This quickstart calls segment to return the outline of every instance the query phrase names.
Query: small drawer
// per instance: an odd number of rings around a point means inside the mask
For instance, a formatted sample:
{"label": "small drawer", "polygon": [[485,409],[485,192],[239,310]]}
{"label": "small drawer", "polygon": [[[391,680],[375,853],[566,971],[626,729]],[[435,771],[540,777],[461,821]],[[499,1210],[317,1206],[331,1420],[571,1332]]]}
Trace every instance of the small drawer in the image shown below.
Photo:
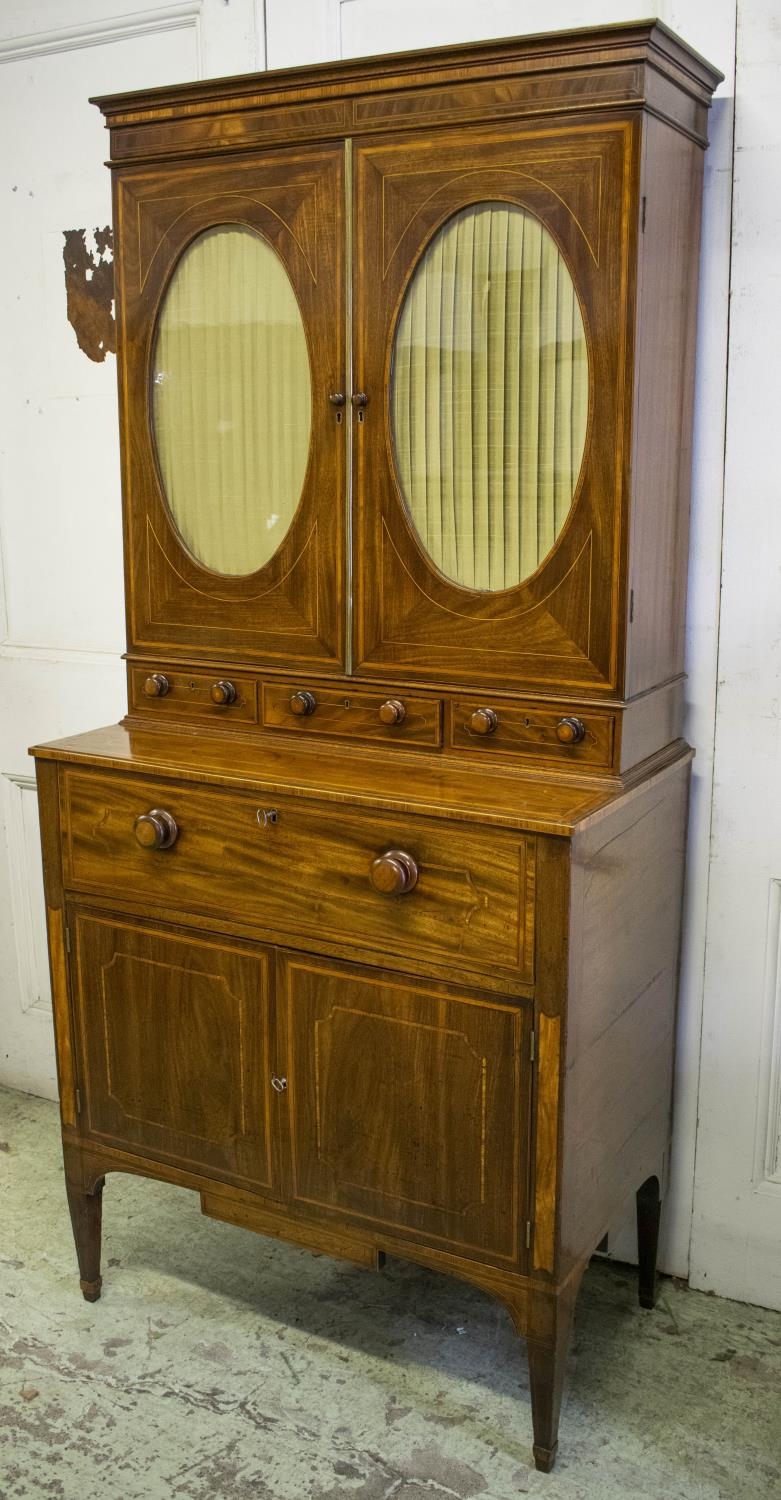
{"label": "small drawer", "polygon": [[257,684],[254,677],[232,673],[172,671],[165,667],[132,667],[129,672],[129,698],[131,711],[164,717],[172,716],[179,720],[223,720],[227,723],[257,723]]}
{"label": "small drawer", "polygon": [[363,809],[290,795],[280,797],[155,778],[67,769],[62,779],[65,879],[70,890],[136,901],[168,914],[198,914],[256,928],[266,937],[277,933],[298,943],[322,939],[375,952],[381,965],[398,956],[439,961],[456,980],[460,971],[496,970],[531,983],[534,927],[534,838],[508,830],[451,825],[439,819]]}
{"label": "small drawer", "polygon": [[302,682],[263,684],[261,717],[264,728],[311,732],[354,740],[437,747],[441,746],[441,704],[439,699],[405,694],[379,693],[375,690],[360,690],[312,687],[308,688]]}
{"label": "small drawer", "polygon": [[596,709],[581,710],[565,706],[504,704],[489,700],[461,699],[453,701],[450,707],[450,743],[453,748],[478,753],[497,754],[556,761],[567,764],[579,763],[599,769],[610,769],[614,761],[615,715]]}

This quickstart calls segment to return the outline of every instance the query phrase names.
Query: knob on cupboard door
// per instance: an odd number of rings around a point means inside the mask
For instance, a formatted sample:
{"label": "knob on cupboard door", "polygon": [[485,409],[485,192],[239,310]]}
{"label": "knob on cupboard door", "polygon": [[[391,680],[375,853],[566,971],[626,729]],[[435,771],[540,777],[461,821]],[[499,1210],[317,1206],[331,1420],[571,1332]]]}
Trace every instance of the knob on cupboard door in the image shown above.
{"label": "knob on cupboard door", "polygon": [[234,684],[226,680],[219,680],[214,683],[210,690],[210,695],[212,702],[219,706],[228,706],[236,701],[237,693]]}

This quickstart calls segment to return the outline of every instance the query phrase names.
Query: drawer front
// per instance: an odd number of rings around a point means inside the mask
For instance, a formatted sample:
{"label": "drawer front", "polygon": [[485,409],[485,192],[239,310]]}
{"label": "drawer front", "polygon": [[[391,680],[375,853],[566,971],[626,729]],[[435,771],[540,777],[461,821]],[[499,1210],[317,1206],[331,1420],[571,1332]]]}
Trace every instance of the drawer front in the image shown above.
{"label": "drawer front", "polygon": [[[257,722],[257,684],[254,677],[234,673],[224,676],[218,671],[202,673],[182,669],[172,670],[163,665],[155,668],[132,666],[129,670],[129,699],[131,711],[189,720],[245,724]],[[212,692],[228,701],[215,702]]]}
{"label": "drawer front", "polygon": [[[295,939],[322,938],[378,951],[378,962],[389,963],[395,955],[444,962],[455,981],[460,971],[499,970],[531,983],[533,962],[534,882],[534,838],[499,829],[482,829],[428,818],[371,811],[295,797],[267,799],[218,787],[182,784],[161,778],[112,775],[69,769],[63,773],[63,824],[65,877],[70,889],[119,897],[168,910],[211,915]],[[170,847],[142,847],[136,839],[135,819],[158,809],[174,820],[176,837]],[[402,894],[374,888],[373,878],[386,887],[400,871],[411,887]],[[390,851],[400,851],[408,860],[395,858],[372,871],[373,862]],[[149,837],[155,825],[147,821],[140,831]],[[165,832],[172,824],[156,819]]]}
{"label": "drawer front", "polygon": [[[456,750],[467,750],[474,754],[500,754],[548,759],[571,765],[577,763],[600,769],[610,769],[613,763],[615,731],[615,715],[604,711],[566,706],[505,704],[489,699],[462,699],[453,701],[450,708],[449,743]],[[478,718],[478,727],[474,727],[475,716],[486,715],[488,719]],[[488,732],[480,733],[488,722]]]}
{"label": "drawer front", "polygon": [[407,694],[393,695],[386,692],[315,687],[308,689],[299,682],[264,684],[262,691],[262,723],[265,728],[324,734],[354,740],[438,747],[441,743],[441,707],[439,699]]}

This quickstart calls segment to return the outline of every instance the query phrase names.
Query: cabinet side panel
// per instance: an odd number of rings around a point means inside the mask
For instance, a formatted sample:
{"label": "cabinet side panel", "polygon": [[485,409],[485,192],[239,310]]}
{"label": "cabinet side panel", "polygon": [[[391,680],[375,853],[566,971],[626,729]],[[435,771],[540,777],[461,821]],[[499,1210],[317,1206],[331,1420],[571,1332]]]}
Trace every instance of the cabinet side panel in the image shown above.
{"label": "cabinet side panel", "polygon": [[61,1118],[63,1126],[75,1126],[77,1115],[77,1099],[70,1004],[67,975],[66,944],[61,862],[58,781],[57,765],[36,761],[36,774],[39,806],[53,1015]]}
{"label": "cabinet side panel", "polygon": [[687,763],[629,796],[614,813],[598,818],[574,840],[571,921],[571,971],[565,1072],[561,1273],[593,1249],[644,1179],[659,1170],[669,1141],[672,1074],[689,772]]}
{"label": "cabinet side panel", "polygon": [[566,1026],[568,943],[570,920],[571,840],[559,838],[545,838],[538,841],[536,881],[536,989],[535,1020],[537,1051],[535,1065],[532,1156],[534,1189],[532,1215],[532,1263],[534,1271],[553,1276],[557,1265],[556,1247],[560,1237],[559,1207],[561,1199],[563,1038]]}
{"label": "cabinet side panel", "polygon": [[630,555],[630,602],[625,696],[632,697],[682,672],[683,664],[692,450],[692,420],[703,155],[698,145],[651,116],[644,121],[644,147],[639,248]]}

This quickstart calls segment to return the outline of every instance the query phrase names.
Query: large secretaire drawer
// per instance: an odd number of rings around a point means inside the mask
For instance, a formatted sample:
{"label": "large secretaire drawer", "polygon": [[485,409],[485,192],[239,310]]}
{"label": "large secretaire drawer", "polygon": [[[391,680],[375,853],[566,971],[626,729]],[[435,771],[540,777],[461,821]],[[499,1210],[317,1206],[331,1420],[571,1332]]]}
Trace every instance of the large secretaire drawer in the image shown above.
{"label": "large secretaire drawer", "polygon": [[[512,831],[288,795],[261,802],[253,793],[165,779],[66,768],[61,778],[65,882],[73,890],[150,904],[168,912],[198,913],[301,939],[317,938],[379,949],[377,961],[387,963],[395,954],[447,962],[449,974],[457,980],[459,968],[509,971],[526,983],[533,979],[534,838]],[[154,840],[160,827],[169,847],[142,846],[137,839]],[[393,883],[403,879],[409,887],[399,895]]]}

